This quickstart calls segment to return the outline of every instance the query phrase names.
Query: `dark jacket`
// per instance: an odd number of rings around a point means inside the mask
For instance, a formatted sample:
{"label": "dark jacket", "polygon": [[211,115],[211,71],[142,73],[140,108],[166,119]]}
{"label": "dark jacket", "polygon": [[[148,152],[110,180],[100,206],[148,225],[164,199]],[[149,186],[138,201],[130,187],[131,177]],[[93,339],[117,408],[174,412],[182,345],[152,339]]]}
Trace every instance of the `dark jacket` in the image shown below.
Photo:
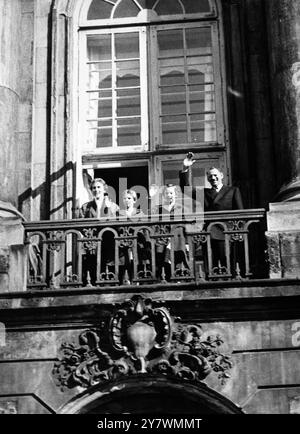
{"label": "dark jacket", "polygon": [[[226,186],[223,185],[220,191],[218,192],[211,188],[204,188],[204,211],[217,211],[232,210],[243,209],[243,204],[241,195],[238,187]],[[189,181],[189,173],[180,171],[179,175],[180,179],[180,186],[182,191],[184,192],[184,187],[190,186]],[[194,191],[193,194],[194,197]]]}
{"label": "dark jacket", "polygon": [[[223,185],[219,192],[217,192],[212,188],[204,188],[204,211],[208,212],[219,211],[234,210],[243,209],[243,204],[241,195],[240,191],[238,187],[228,186]],[[211,229],[211,238],[215,240],[224,240],[224,236],[223,229],[221,225],[215,224]],[[183,187],[190,186],[189,181],[189,175],[188,171],[184,172],[180,171],[179,173],[180,181],[180,186],[183,193],[185,188]],[[195,189],[192,189],[193,198],[196,197]]]}
{"label": "dark jacket", "polygon": [[[82,205],[81,209],[80,210],[80,218],[97,218],[97,205],[94,199]],[[104,202],[101,208],[100,217],[103,217],[112,218],[117,216],[119,212],[119,208],[118,205],[113,202],[112,202],[110,207],[104,206]]]}
{"label": "dark jacket", "polygon": [[217,211],[232,210],[243,209],[243,205],[241,196],[240,191],[238,187],[232,187],[223,185],[219,192],[216,192],[213,188],[209,189],[205,188],[204,193],[204,207],[205,211]]}

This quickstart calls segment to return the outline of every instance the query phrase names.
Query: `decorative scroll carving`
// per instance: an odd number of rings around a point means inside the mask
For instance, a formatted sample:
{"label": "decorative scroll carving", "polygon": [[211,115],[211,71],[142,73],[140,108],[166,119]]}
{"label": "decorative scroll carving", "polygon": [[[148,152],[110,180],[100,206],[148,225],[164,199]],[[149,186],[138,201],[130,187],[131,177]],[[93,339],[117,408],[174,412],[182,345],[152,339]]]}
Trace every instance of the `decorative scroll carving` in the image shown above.
{"label": "decorative scroll carving", "polygon": [[82,246],[83,250],[87,251],[91,254],[96,254],[97,244],[96,237],[95,239],[95,234],[96,228],[86,228],[88,229],[83,229],[83,233],[85,238],[82,244]]}
{"label": "decorative scroll carving", "polygon": [[29,276],[28,281],[28,283],[33,284],[39,284],[43,283],[43,276],[39,275],[35,276]]}
{"label": "decorative scroll carving", "polygon": [[[265,264],[261,261],[264,245],[256,234],[259,228],[254,224],[264,220],[264,212],[253,210],[228,213],[209,213],[205,223],[196,223],[198,216],[186,217],[183,221],[172,219],[166,220],[161,218],[130,221],[116,220],[110,224],[107,220],[91,222],[73,219],[68,222],[53,221],[46,225],[45,222],[25,223],[25,234],[28,246],[27,258],[28,262],[28,288],[43,288],[49,286],[49,280],[52,274],[56,275],[57,286],[83,287],[88,286],[111,286],[131,283],[132,285],[165,283],[166,282],[193,281],[198,283],[204,280],[217,280],[232,279],[240,276],[236,271],[236,263],[239,262],[241,278],[259,277],[267,272]],[[211,269],[217,266],[218,257],[214,250],[214,233],[216,229],[224,232],[225,244],[224,258],[221,265],[227,264],[228,270]],[[270,243],[269,248],[272,277],[280,274],[282,265],[278,258],[278,251]],[[7,266],[5,260],[0,270],[6,273]],[[68,274],[80,276],[78,280],[66,277]],[[202,272],[198,274],[198,262],[202,263]],[[185,271],[179,264],[184,259]],[[129,278],[124,280],[126,268]],[[89,270],[90,280],[86,277]],[[109,266],[108,272],[105,265]]]}
{"label": "decorative scroll carving", "polygon": [[235,241],[242,242],[244,239],[244,235],[240,232],[244,230],[245,226],[245,221],[241,220],[231,220],[233,221],[228,221],[227,226],[229,231],[233,231],[237,233],[233,233],[230,235],[230,239],[233,243]]}
{"label": "decorative scroll carving", "polygon": [[18,413],[17,408],[17,401],[8,400],[10,401],[8,401],[0,400],[0,414],[16,414]]}
{"label": "decorative scroll carving", "polygon": [[119,246],[122,247],[127,247],[132,248],[133,246],[133,241],[136,237],[134,235],[134,229],[133,227],[129,227],[123,226],[125,227],[120,227],[119,233],[120,237],[117,238],[115,238],[119,240]]}
{"label": "decorative scroll carving", "polygon": [[68,274],[65,279],[65,282],[68,283],[78,283],[80,282],[79,278],[77,274],[73,273],[74,274]]}
{"label": "decorative scroll carving", "polygon": [[116,275],[111,271],[109,271],[109,267],[107,265],[104,273],[103,271],[100,275],[100,279],[99,283],[108,283],[106,282],[114,283],[118,283],[118,281]]}
{"label": "decorative scroll carving", "polygon": [[137,275],[138,280],[149,280],[153,279],[153,275],[151,271],[147,269],[147,265],[145,264],[144,263],[143,269],[138,272]]}
{"label": "decorative scroll carving", "polygon": [[198,235],[194,235],[192,239],[193,239],[193,243],[197,244],[195,245],[200,245],[206,243],[207,241],[207,236],[208,238],[207,234],[196,234]]}
{"label": "decorative scroll carving", "polygon": [[64,232],[62,231],[49,231],[48,233],[47,246],[47,250],[52,252],[57,251],[58,253],[61,249],[62,244],[64,241]]}
{"label": "decorative scroll carving", "polygon": [[178,267],[175,271],[174,274],[176,278],[183,278],[190,277],[191,275],[191,271],[187,268],[185,266],[183,262],[181,262]]}
{"label": "decorative scroll carving", "polygon": [[88,387],[109,380],[113,380],[125,375],[154,373],[171,376],[187,380],[202,381],[212,371],[216,372],[222,384],[229,377],[229,373],[232,363],[229,356],[221,353],[220,348],[223,342],[220,336],[209,336],[205,338],[200,325],[184,324],[176,323],[165,307],[159,306],[150,299],[145,299],[140,296],[136,296],[122,305],[113,316],[109,324],[102,323],[97,330],[93,329],[87,330],[79,335],[79,345],[72,343],[63,343],[60,350],[62,358],[54,365],[53,374],[57,384],[63,389],[77,386]]}
{"label": "decorative scroll carving", "polygon": [[212,268],[212,276],[215,277],[222,276],[226,277],[230,276],[230,274],[226,266],[222,266],[219,260],[218,265],[218,266]]}
{"label": "decorative scroll carving", "polygon": [[155,225],[155,233],[154,238],[156,239],[156,243],[166,245],[170,242],[171,230],[171,226],[169,225]]}

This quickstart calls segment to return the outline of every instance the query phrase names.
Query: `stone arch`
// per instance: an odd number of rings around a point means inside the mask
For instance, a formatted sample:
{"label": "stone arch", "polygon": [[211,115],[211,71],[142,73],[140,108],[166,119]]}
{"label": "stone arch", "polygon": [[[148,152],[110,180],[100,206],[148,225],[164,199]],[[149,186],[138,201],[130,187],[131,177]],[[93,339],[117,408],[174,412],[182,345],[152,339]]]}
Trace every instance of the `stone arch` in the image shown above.
{"label": "stone arch", "polygon": [[138,374],[101,385],[96,385],[90,388],[76,396],[59,410],[60,414],[140,414],[195,414],[199,415],[212,414],[243,414],[242,410],[231,401],[207,386],[205,383],[188,382],[183,380],[169,378],[165,376],[161,376]]}

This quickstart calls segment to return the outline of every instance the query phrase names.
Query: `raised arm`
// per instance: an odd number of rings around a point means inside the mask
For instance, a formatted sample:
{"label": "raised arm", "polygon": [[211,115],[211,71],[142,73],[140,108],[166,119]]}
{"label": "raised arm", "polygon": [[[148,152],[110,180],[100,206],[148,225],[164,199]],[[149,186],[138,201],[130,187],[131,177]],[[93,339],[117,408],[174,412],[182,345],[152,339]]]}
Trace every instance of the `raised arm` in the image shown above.
{"label": "raised arm", "polygon": [[194,155],[192,152],[188,152],[188,153],[183,161],[183,164],[182,169],[179,173],[180,187],[182,191],[184,191],[184,187],[189,186],[190,186],[189,177],[189,170],[196,160],[194,159]]}

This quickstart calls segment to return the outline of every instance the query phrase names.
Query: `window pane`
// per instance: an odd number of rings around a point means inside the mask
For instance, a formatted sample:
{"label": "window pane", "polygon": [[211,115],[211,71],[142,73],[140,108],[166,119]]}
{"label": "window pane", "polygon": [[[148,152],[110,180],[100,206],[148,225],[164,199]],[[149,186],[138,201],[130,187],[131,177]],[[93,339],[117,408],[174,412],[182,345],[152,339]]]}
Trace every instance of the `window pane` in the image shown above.
{"label": "window pane", "polygon": [[194,92],[189,92],[190,112],[193,113],[215,111],[215,106],[214,93],[212,92],[196,92],[192,91]]}
{"label": "window pane", "polygon": [[[108,18],[110,17],[113,6],[112,4],[108,3],[104,0],[93,0],[88,11],[88,15],[87,18],[88,20],[103,19]],[[111,0],[111,2],[115,2],[118,0]]]}
{"label": "window pane", "polygon": [[95,64],[96,63],[89,64],[89,84],[88,86],[90,90],[101,89],[110,89],[112,86],[112,77],[111,64],[106,62],[102,64],[99,63]]}
{"label": "window pane", "polygon": [[[141,109],[140,46],[140,31],[121,33],[120,29],[118,33],[108,33],[104,35],[87,35],[87,42],[88,57],[87,62],[88,73],[86,86],[87,104],[85,115],[88,127],[88,138],[86,142],[86,150],[119,146],[134,146],[141,145]],[[147,114],[143,119],[143,125],[148,125]]]}
{"label": "window pane", "polygon": [[[158,4],[155,8],[154,10],[156,11],[158,15],[166,15],[183,14],[183,10],[178,1],[176,0],[160,0]],[[198,0],[193,0],[196,1]]]}
{"label": "window pane", "polygon": [[122,0],[119,5],[118,5],[114,14],[114,18],[132,17],[136,16],[139,12],[140,10],[137,6],[133,1],[134,0]]}
{"label": "window pane", "polygon": [[99,148],[104,148],[111,147],[112,143],[112,129],[110,128],[106,128],[108,129],[101,129],[97,130],[97,143],[96,147]]}
{"label": "window pane", "polygon": [[[211,115],[215,116],[215,89],[213,84],[214,76],[213,72],[211,28],[207,27],[186,28],[158,31],[157,35],[159,59],[159,74],[160,80],[159,85],[161,109],[161,123],[163,144],[175,144],[192,142],[213,141],[216,136],[216,125],[215,118],[207,117]],[[190,117],[188,123],[186,117],[182,118],[171,116],[180,114],[200,115],[196,118]]]}
{"label": "window pane", "polygon": [[129,89],[129,90],[118,91],[117,94],[117,116],[131,116],[140,115],[140,100],[139,89],[132,89],[134,90]]}
{"label": "window pane", "polygon": [[182,170],[182,161],[175,161],[171,160],[173,161],[166,161],[162,162],[163,185],[170,184],[178,185],[179,181],[179,171]]}
{"label": "window pane", "polygon": [[196,13],[210,12],[210,7],[209,0],[181,0],[184,6],[186,15],[187,14]]}
{"label": "window pane", "polygon": [[152,9],[157,0],[138,0],[138,2],[143,9]]}
{"label": "window pane", "polygon": [[140,134],[141,127],[140,122],[140,118],[129,118],[125,119],[118,119],[118,146],[139,146],[141,141]]}
{"label": "window pane", "polygon": [[173,30],[163,31],[159,31],[157,35],[158,41],[159,57],[163,58],[168,57],[183,56],[183,31],[180,29],[175,29]]}
{"label": "window pane", "polygon": [[88,60],[91,61],[96,61],[111,60],[111,35],[89,35],[87,38],[87,46]]}
{"label": "window pane", "polygon": [[188,140],[187,135],[187,129],[186,116],[163,116],[161,119],[163,144],[170,144],[187,143]]}
{"label": "window pane", "polygon": [[89,93],[89,98],[88,111],[87,115],[89,119],[94,119],[106,117],[112,117],[112,99],[110,98],[97,98],[98,94],[97,92],[92,92],[94,93]]}
{"label": "window pane", "polygon": [[185,83],[184,67],[176,67],[174,68],[162,68],[160,75],[161,75],[160,79],[160,83],[162,87],[167,85],[171,86],[183,84]]}
{"label": "window pane", "polygon": [[140,72],[139,61],[125,61],[123,62],[117,62],[117,87],[135,87],[140,86],[140,76],[139,78]]}
{"label": "window pane", "polygon": [[186,39],[187,53],[188,55],[203,54],[208,54],[212,52],[211,30],[208,26],[207,28],[192,28],[186,29]]}
{"label": "window pane", "polygon": [[184,58],[169,58],[167,59],[160,60],[160,82],[161,86],[168,85],[179,85],[185,83],[184,68]]}
{"label": "window pane", "polygon": [[88,124],[89,128],[88,145],[88,149],[108,147],[112,147],[112,123],[111,118],[110,120],[100,121],[89,121]]}
{"label": "window pane", "polygon": [[[163,115],[182,114],[186,114],[186,98],[185,87],[168,87],[167,89],[168,91],[163,93],[161,98],[162,112]],[[179,89],[183,89],[183,92],[175,92]]]}
{"label": "window pane", "polygon": [[[179,180],[179,171],[182,170],[182,159],[178,160],[163,161],[162,164],[163,186],[170,183],[178,186]],[[205,169],[202,162],[197,159],[197,160],[192,167],[192,186],[204,186],[206,177],[205,173]]]}
{"label": "window pane", "polygon": [[188,79],[190,84],[205,83],[209,83],[213,82],[213,68],[211,64],[201,65],[189,64],[188,67]]}
{"label": "window pane", "polygon": [[138,33],[134,32],[136,33],[116,34],[115,37],[115,42],[116,58],[119,59],[126,59],[139,58],[139,37]]}
{"label": "window pane", "polygon": [[190,118],[192,138],[192,142],[201,142],[216,141],[216,123],[214,114],[200,114],[198,115],[191,115]]}

